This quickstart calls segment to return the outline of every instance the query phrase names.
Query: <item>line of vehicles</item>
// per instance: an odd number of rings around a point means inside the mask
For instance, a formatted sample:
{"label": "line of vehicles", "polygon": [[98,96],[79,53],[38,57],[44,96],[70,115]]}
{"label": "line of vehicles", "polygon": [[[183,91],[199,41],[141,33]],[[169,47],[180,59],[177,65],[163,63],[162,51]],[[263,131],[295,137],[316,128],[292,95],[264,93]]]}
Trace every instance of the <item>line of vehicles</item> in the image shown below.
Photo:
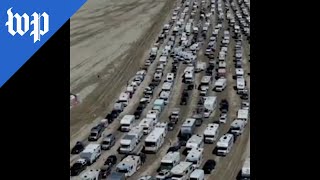
{"label": "line of vehicles", "polygon": [[[213,53],[216,49],[216,41],[224,20],[222,8],[222,1],[218,0],[218,24],[214,30],[210,39],[210,53],[206,54],[210,59],[208,68],[204,62],[197,62],[197,54],[201,43],[188,43],[191,36],[198,34],[199,28],[195,28],[193,21],[189,21],[185,23],[184,19],[192,3],[192,12],[196,11],[200,7],[196,1],[188,0],[183,0],[186,6],[181,14],[182,8],[176,8],[170,22],[164,25],[163,31],[159,36],[155,47],[151,48],[149,59],[145,63],[146,69],[151,65],[159,54],[160,45],[167,37],[173,27],[173,35],[181,35],[180,44],[181,46],[174,48],[176,36],[168,36],[169,41],[161,53],[156,71],[150,84],[144,90],[144,96],[140,101],[138,108],[133,115],[124,115],[120,121],[120,130],[126,133],[120,141],[119,153],[125,154],[125,157],[115,166],[117,159],[114,160],[114,155],[110,156],[102,168],[98,170],[89,170],[80,177],[89,180],[104,178],[115,180],[124,179],[133,175],[141,167],[144,162],[146,157],[144,153],[157,153],[164,143],[168,130],[173,130],[174,126],[180,119],[180,108],[173,108],[169,117],[169,122],[161,123],[159,118],[165,107],[170,101],[171,92],[174,86],[174,82],[179,61],[183,61],[187,66],[183,75],[183,82],[187,85],[181,96],[182,105],[187,104],[188,90],[193,89],[195,82],[195,73],[206,70],[206,75],[201,80],[199,87],[201,97],[195,111],[191,117],[185,120],[180,129],[179,137],[181,141],[186,141],[186,158],[183,162],[177,149],[172,149],[162,158],[157,179],[167,179],[169,178],[179,180],[187,179],[194,180],[204,180],[204,174],[210,174],[215,166],[215,160],[208,160],[203,167],[203,169],[199,169],[203,159],[203,144],[217,142],[217,155],[227,155],[230,151],[237,136],[241,135],[249,118],[249,101],[243,101],[241,108],[238,110],[237,117],[231,124],[230,131],[218,140],[220,123],[226,123],[227,119],[228,103],[225,99],[220,102],[220,108],[221,114],[219,119],[219,123],[209,123],[202,135],[194,134],[196,126],[201,125],[204,118],[209,118],[212,113],[218,108],[217,96],[207,96],[207,92],[213,82],[215,92],[221,92],[227,87],[226,74],[226,64],[225,60],[230,40],[230,31],[224,31],[221,50],[221,61],[219,56],[218,62],[214,58]],[[102,133],[105,129],[114,119],[118,118],[120,114],[128,104],[133,95],[146,76],[148,69],[138,71],[132,82],[127,85],[126,91],[120,94],[119,99],[115,104],[113,109],[100,124],[92,128],[88,140],[95,141],[102,137]],[[90,143],[85,147],[81,142],[77,142],[74,154],[80,153],[80,158],[71,168],[71,175],[77,175],[85,169],[85,167],[95,162],[101,155],[102,150],[107,150],[115,145],[116,140],[114,134],[107,134],[103,139],[101,144],[95,143]],[[144,109],[151,101],[155,87],[158,86],[163,78],[165,79],[158,97],[153,103],[152,109],[148,111],[145,117],[141,120],[139,124],[135,125],[135,120],[140,118],[141,113]],[[171,72],[164,76],[164,71],[169,59],[173,55],[174,61]],[[205,22],[202,32],[205,36],[210,26],[209,16],[202,16]],[[215,10],[216,1],[212,0],[210,8]],[[214,71],[216,63],[218,63],[217,76]],[[116,169],[115,173],[110,171],[114,165]],[[143,177],[139,180],[148,179],[148,177]],[[144,143],[140,143],[145,135]],[[242,170],[245,174],[249,170]]]}

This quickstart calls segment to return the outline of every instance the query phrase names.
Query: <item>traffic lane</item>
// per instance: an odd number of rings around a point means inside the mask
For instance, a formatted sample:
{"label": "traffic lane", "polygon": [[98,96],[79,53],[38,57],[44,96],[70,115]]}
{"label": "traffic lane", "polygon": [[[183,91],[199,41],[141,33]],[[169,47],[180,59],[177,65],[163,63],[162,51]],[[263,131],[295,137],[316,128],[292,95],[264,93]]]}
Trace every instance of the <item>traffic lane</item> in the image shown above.
{"label": "traffic lane", "polygon": [[215,171],[216,172],[209,175],[210,179],[236,179],[237,176],[242,166],[245,159],[245,156],[243,156],[244,152],[246,152],[248,145],[250,129],[250,123],[248,123],[245,129],[243,134],[237,138],[237,140],[229,154],[225,157],[223,157],[223,160],[218,162]]}
{"label": "traffic lane", "polygon": [[[139,171],[145,170],[144,171],[143,175],[138,173],[133,176],[132,179],[137,178],[144,175],[156,175],[156,171],[158,168],[161,162],[161,158],[165,155],[167,150],[171,143],[176,141],[180,130],[180,128],[185,119],[192,116],[192,111],[189,110],[195,108],[199,98],[199,93],[196,89],[192,89],[191,102],[186,106],[180,106],[181,112],[180,116],[180,120],[176,126],[174,131],[169,132],[166,138],[164,145],[160,150],[160,157],[159,155],[157,161],[153,161],[153,164],[146,167],[149,167],[148,170],[140,169]],[[203,71],[201,75],[201,73],[195,74],[195,80],[196,82],[200,82],[201,77],[203,76]],[[182,71],[180,76],[179,74],[180,81],[177,82],[182,84],[182,78],[183,71]],[[170,112],[168,110],[166,116],[167,117],[168,117]],[[181,86],[180,94],[181,96],[182,89]],[[174,101],[177,102],[179,101]]]}
{"label": "traffic lane", "polygon": [[170,111],[173,107],[178,107],[180,108],[180,116],[179,120],[175,126],[175,128],[173,131],[169,131],[165,139],[164,143],[160,149],[156,154],[147,154],[147,159],[143,167],[141,167],[137,173],[136,173],[131,177],[128,179],[136,179],[140,177],[141,176],[155,174],[160,164],[161,160],[161,158],[165,155],[167,150],[172,142],[175,142],[180,129],[179,127],[182,125],[185,114],[185,107],[187,106],[179,106],[182,91],[183,87],[182,79],[181,77],[186,66],[181,63],[180,64],[177,74],[174,89],[174,94],[171,100],[170,101],[170,105],[168,106],[172,107],[172,108],[167,108],[161,115],[160,119],[163,123],[167,121],[171,111]]}

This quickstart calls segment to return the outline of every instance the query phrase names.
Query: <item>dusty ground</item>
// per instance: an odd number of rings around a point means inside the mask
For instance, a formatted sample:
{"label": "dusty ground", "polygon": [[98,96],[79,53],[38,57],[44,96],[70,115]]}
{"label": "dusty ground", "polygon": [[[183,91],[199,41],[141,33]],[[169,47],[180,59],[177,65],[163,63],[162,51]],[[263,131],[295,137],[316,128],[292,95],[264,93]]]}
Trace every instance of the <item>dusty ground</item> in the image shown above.
{"label": "dusty ground", "polygon": [[144,60],[144,54],[148,51],[161,29],[165,19],[172,7],[174,1],[168,0],[133,0],[129,1],[123,0],[90,0],[71,18],[71,65],[70,74],[71,80],[70,85],[72,93],[79,93],[83,103],[71,110],[70,132],[71,138],[80,131],[78,130],[84,130],[88,124],[97,118],[96,115],[104,116],[110,110],[110,106],[118,97],[120,91],[126,84],[129,79],[139,68]]}
{"label": "dusty ground", "polygon": [[[174,131],[171,131],[167,134],[166,139],[161,149],[154,155],[147,155],[147,161],[130,179],[134,180],[143,175],[155,175],[161,159],[165,154],[171,142],[175,141],[181,125],[186,118],[191,116],[194,108],[197,103],[199,96],[198,90],[192,90],[192,94],[187,106],[180,106],[179,104],[182,90],[184,85],[181,81],[181,77],[186,65],[181,63],[178,69],[174,87],[170,101],[161,115],[160,121],[166,121],[172,108],[177,107],[181,107],[181,118]],[[242,165],[243,161],[249,154],[250,142],[250,122],[246,128],[244,134],[239,137],[230,154],[225,157],[219,157],[211,153],[216,144],[205,144],[204,160],[200,168],[207,159],[215,159],[217,163],[216,171],[207,176],[206,179],[230,180],[234,180]],[[208,95],[216,95],[219,101],[222,99],[227,98],[230,103],[229,120],[234,118],[240,105],[240,99],[233,88],[236,81],[232,79],[232,75],[236,72],[232,61],[233,59],[235,41],[231,40],[229,47],[227,59],[228,75],[228,84],[227,89],[220,93],[210,91]],[[109,84],[104,86],[98,92],[101,97],[97,104],[88,106],[89,100],[79,107],[75,108],[72,113],[80,112],[80,109],[84,111],[90,109],[82,114],[78,113],[79,117],[86,115],[87,119],[99,121],[105,115],[103,110],[99,111],[100,106],[106,110],[108,106],[104,104],[107,97],[110,97],[112,100],[117,98],[119,94],[116,90],[111,90],[114,92],[107,92],[113,88]],[[115,120],[106,130],[106,132],[115,134],[117,141],[116,145],[110,150],[104,152],[95,164],[90,166],[90,169],[96,169],[100,168],[107,157],[112,154],[117,154],[116,150],[119,146],[119,141],[125,134],[116,130],[119,126],[119,122]],[[133,113],[140,97],[142,96],[142,89],[151,82],[152,76],[156,66],[155,62],[149,69],[146,78],[135,94],[129,105],[121,115],[119,119],[124,115]],[[85,139],[89,132],[89,128],[95,124],[84,121],[85,126],[81,129],[82,133],[74,133],[70,143],[70,147],[74,144],[76,140],[81,140]],[[202,134],[207,124],[218,119],[219,112],[215,112],[206,120],[205,120],[201,126],[196,128],[196,133]],[[247,63],[250,46],[248,42],[244,40],[244,64],[246,73],[251,71],[248,62]],[[135,122],[136,125],[146,115],[146,111],[152,108],[151,105],[157,97],[164,79],[163,77],[161,84],[155,90],[155,96],[144,111],[140,119]],[[221,124],[219,138],[229,130],[231,120],[222,126]],[[198,60],[207,62],[209,60],[203,54],[207,46],[203,46],[198,54]],[[165,75],[171,68],[172,58],[170,58],[165,70]],[[130,76],[128,77],[123,77],[123,85],[119,85],[118,91],[125,85]],[[70,157],[70,166],[79,157],[76,155]],[[204,72],[196,74],[197,85],[204,73]],[[250,79],[247,75],[247,85],[250,90]],[[211,20],[212,24],[215,25],[215,15]],[[150,37],[150,41],[156,37],[158,32],[156,32],[154,37]],[[120,75],[120,73],[109,75],[113,77]],[[194,21],[199,21],[198,14]],[[132,74],[137,71],[129,69]],[[124,155],[116,155],[119,159]],[[147,53],[141,53],[143,58]],[[80,125],[78,127],[74,126],[74,129],[79,129]],[[143,50],[148,51],[148,46]],[[91,117],[95,113],[97,117]],[[108,82],[107,78],[102,81]],[[87,98],[93,97],[98,98],[92,95]],[[158,26],[161,27],[164,22]],[[200,5],[200,0],[193,0],[198,1]],[[156,60],[158,62],[159,55]],[[212,33],[209,30],[208,34]],[[114,103],[110,102],[111,106]],[[181,160],[184,160],[184,155]],[[160,50],[164,47],[162,46]]]}

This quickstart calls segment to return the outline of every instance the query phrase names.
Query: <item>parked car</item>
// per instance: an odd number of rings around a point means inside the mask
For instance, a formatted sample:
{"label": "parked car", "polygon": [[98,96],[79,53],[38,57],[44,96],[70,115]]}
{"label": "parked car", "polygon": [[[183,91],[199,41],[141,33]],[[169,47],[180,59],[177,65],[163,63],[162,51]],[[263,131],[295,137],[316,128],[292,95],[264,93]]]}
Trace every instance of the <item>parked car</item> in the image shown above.
{"label": "parked car", "polygon": [[100,172],[100,177],[104,179],[108,177],[107,176],[111,174],[111,172],[112,166],[110,165],[105,165],[101,167]]}
{"label": "parked car", "polygon": [[114,155],[110,155],[105,162],[104,165],[112,165],[112,166],[116,164],[117,162],[117,157]]}
{"label": "parked car", "polygon": [[181,146],[180,142],[175,143],[173,146],[172,146],[169,148],[167,152],[171,152],[169,151],[174,152],[175,152],[180,150]]}
{"label": "parked car", "polygon": [[171,170],[165,169],[164,169],[160,171],[156,177],[157,180],[163,180],[169,178],[171,174],[170,171]]}
{"label": "parked car", "polygon": [[174,130],[175,124],[176,123],[170,122],[168,124],[168,130],[170,131]]}
{"label": "parked car", "polygon": [[180,103],[180,105],[187,105],[187,100],[189,100],[185,97],[182,97]]}
{"label": "parked car", "polygon": [[78,160],[74,163],[70,169],[70,175],[72,176],[76,176],[80,174],[80,173],[86,169],[87,165],[87,161],[84,159],[80,159]]}
{"label": "parked car", "polygon": [[115,118],[115,117],[110,113],[106,115],[105,119],[109,120],[108,121],[108,123],[112,123]]}
{"label": "parked car", "polygon": [[214,160],[210,159],[208,160],[207,160],[202,169],[203,169],[205,174],[210,174],[213,169],[214,171],[216,164],[216,162]]}
{"label": "parked car", "polygon": [[142,111],[137,109],[134,113],[135,119],[139,119],[142,113]]}
{"label": "parked car", "polygon": [[71,153],[72,154],[78,154],[84,150],[84,146],[82,142],[78,141],[79,142],[76,142],[75,146],[72,148]]}
{"label": "parked car", "polygon": [[227,113],[221,113],[220,115],[219,122],[222,123],[226,123],[227,121]]}
{"label": "parked car", "polygon": [[155,180],[157,179],[149,175],[145,175],[147,176],[143,176],[138,179],[139,180]]}
{"label": "parked car", "polygon": [[116,139],[115,141],[115,136],[113,134],[109,134],[107,135],[103,138],[101,147],[103,150],[107,150],[114,146]]}

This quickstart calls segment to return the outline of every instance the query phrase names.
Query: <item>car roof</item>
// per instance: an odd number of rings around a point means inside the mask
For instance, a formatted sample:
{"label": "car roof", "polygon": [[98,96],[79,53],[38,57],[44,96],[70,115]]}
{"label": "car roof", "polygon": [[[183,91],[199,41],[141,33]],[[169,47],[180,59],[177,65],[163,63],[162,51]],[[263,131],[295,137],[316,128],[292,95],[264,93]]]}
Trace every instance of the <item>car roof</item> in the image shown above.
{"label": "car roof", "polygon": [[207,160],[205,164],[214,163],[215,163],[215,160],[210,159],[208,160]]}
{"label": "car roof", "polygon": [[111,155],[106,159],[112,158],[116,158],[116,155]]}

